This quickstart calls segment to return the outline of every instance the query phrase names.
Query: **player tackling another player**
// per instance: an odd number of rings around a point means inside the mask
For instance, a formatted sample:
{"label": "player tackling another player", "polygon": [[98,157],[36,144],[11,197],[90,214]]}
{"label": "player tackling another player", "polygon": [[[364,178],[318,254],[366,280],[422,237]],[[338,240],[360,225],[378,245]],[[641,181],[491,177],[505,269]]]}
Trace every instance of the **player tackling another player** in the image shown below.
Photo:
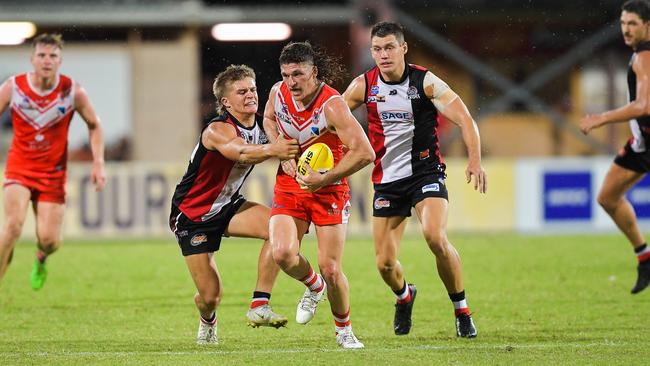
{"label": "player tackling another player", "polygon": [[36,290],[41,289],[47,278],[46,259],[59,248],[62,242],[61,234],[66,198],[65,189],[67,158],[68,129],[75,111],[79,113],[88,127],[90,144],[93,158],[91,180],[97,191],[102,190],[105,184],[104,157],[104,144],[101,124],[84,88],[68,76],[58,73],[62,60],[63,39],[58,34],[42,34],[34,38],[31,59],[33,71],[11,77],[0,86],[0,115],[10,105],[14,135],[6,163],[4,187],[4,203],[5,221],[0,232],[0,281],[4,275],[12,258],[14,245],[21,234],[30,200],[36,217],[37,254],[31,274],[31,287]]}
{"label": "player tackling another player", "polygon": [[395,334],[401,335],[410,333],[412,308],[417,294],[416,286],[406,282],[401,264],[397,258],[406,220],[414,206],[426,242],[436,258],[437,269],[455,309],[457,336],[474,338],[477,334],[466,299],[459,254],[449,241],[446,234],[448,203],[445,168],[440,155],[437,131],[437,118],[440,113],[461,128],[463,139],[468,151],[469,161],[466,171],[467,184],[473,182],[475,190],[485,193],[487,188],[486,174],[481,164],[480,138],[477,126],[460,97],[443,81],[425,68],[404,62],[408,48],[401,25],[382,21],[373,27],[371,33],[371,53],[376,66],[353,80],[343,96],[352,111],[364,103],[367,107],[369,138],[376,154],[372,178],[374,186],[373,227],[377,267],[382,278],[396,296],[394,327]]}
{"label": "player tackling another player", "polygon": [[268,239],[270,209],[266,206],[246,200],[239,192],[254,165],[274,157],[286,160],[295,158],[298,152],[297,140],[278,138],[269,144],[262,125],[262,117],[256,114],[258,109],[258,98],[254,70],[244,65],[231,65],[216,77],[213,87],[219,116],[205,126],[191,155],[187,171],[173,194],[170,221],[170,226],[176,237],[198,292],[194,299],[200,314],[197,344],[217,344],[217,308],[222,298],[222,283],[213,254],[220,249],[222,236],[258,238],[264,241],[259,257],[257,283],[247,316],[248,325],[281,327],[287,323],[287,318],[273,312],[269,304],[272,288],[279,270],[273,259]]}

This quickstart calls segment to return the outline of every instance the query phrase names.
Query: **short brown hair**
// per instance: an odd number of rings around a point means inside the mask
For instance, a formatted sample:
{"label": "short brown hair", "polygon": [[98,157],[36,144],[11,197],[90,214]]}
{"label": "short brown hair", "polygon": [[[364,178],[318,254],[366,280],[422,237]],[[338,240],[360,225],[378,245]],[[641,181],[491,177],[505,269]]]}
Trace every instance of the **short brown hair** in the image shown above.
{"label": "short brown hair", "polygon": [[31,45],[35,48],[38,44],[53,45],[59,48],[59,49],[63,49],[64,42],[61,34],[55,34],[43,33],[34,38]]}
{"label": "short brown hair", "polygon": [[397,40],[400,44],[404,42],[404,31],[403,27],[399,24],[394,22],[379,22],[372,27],[371,34],[371,39],[375,37],[383,38],[393,34]]}
{"label": "short brown hair", "polygon": [[242,64],[243,65],[231,65],[217,75],[213,84],[213,93],[216,99],[216,109],[219,114],[225,114],[226,110],[221,101],[226,93],[229,86],[236,81],[249,77],[254,80],[256,79],[254,70],[250,67]]}

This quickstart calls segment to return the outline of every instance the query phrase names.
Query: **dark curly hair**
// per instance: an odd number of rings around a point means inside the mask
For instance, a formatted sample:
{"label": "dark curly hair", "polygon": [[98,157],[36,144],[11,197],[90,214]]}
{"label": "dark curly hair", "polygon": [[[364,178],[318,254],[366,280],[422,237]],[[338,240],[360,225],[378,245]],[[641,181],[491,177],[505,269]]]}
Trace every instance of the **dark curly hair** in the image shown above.
{"label": "dark curly hair", "polygon": [[340,57],[331,56],[326,53],[324,49],[316,46],[312,46],[308,41],[303,42],[292,42],[286,45],[282,50],[279,60],[280,65],[295,63],[309,62],[316,66],[318,71],[317,75],[317,79],[328,84],[333,84],[342,80],[346,72],[345,68],[341,62]]}

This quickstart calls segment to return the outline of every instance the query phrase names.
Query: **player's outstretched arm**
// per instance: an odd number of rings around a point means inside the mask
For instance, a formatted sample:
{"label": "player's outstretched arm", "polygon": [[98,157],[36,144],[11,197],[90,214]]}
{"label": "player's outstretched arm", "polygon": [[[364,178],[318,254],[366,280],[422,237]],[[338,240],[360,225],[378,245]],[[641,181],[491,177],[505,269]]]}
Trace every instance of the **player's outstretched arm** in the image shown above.
{"label": "player's outstretched arm", "polygon": [[277,157],[281,159],[293,159],[297,154],[300,149],[296,140],[288,140],[280,137],[270,144],[248,144],[245,140],[238,136],[234,127],[228,123],[212,122],[204,131],[202,135],[202,143],[207,149],[218,151],[228,159],[234,161],[250,164],[256,164],[273,157]]}
{"label": "player's outstretched arm", "polygon": [[364,75],[360,75],[353,79],[349,86],[343,94],[343,97],[349,108],[349,109],[353,111],[357,108],[364,104],[365,100],[365,90],[366,88]]}
{"label": "player's outstretched arm", "polygon": [[314,191],[325,186],[332,184],[354,173],[375,160],[375,154],[363,130],[358,122],[351,112],[343,98],[335,98],[325,105],[325,115],[329,123],[329,128],[335,131],[348,150],[340,161],[330,170],[323,174],[315,173],[307,167],[307,175],[297,175],[296,181],[310,191]]}
{"label": "player's outstretched arm", "polygon": [[1,86],[0,84],[0,115],[3,113],[8,106],[11,100],[12,88],[12,83],[11,79],[7,79]]}
{"label": "player's outstretched arm", "polygon": [[93,158],[93,164],[91,174],[91,180],[95,186],[96,191],[100,191],[104,188],[106,181],[106,176],[104,166],[104,144],[103,131],[100,120],[95,111],[84,88],[76,83],[75,98],[75,108],[85,122],[88,128],[90,145]]}
{"label": "player's outstretched arm", "polygon": [[487,178],[486,173],[481,164],[481,155],[480,134],[477,126],[466,106],[459,96],[445,83],[430,72],[429,71],[425,77],[424,85],[425,93],[432,101],[440,113],[452,122],[461,128],[462,136],[468,152],[468,165],[465,172],[467,183],[471,183],[474,177],[474,189],[484,193],[487,191]]}
{"label": "player's outstretched arm", "polygon": [[641,52],[636,56],[632,66],[637,78],[636,89],[636,99],[625,105],[619,108],[599,114],[584,116],[580,122],[580,129],[584,134],[588,134],[591,130],[607,124],[619,122],[624,122],[638,117],[650,115],[650,53],[646,52]]}

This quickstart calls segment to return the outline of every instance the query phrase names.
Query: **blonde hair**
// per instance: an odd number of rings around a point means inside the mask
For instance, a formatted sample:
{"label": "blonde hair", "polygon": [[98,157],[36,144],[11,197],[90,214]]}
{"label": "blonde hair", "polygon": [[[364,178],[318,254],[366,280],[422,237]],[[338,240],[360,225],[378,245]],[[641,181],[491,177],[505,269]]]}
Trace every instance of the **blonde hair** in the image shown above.
{"label": "blonde hair", "polygon": [[251,78],[255,81],[255,73],[253,69],[246,65],[231,65],[217,75],[213,84],[213,93],[216,99],[216,109],[218,114],[225,114],[226,110],[221,101],[221,100],[225,95],[229,86],[235,82],[247,78]]}
{"label": "blonde hair", "polygon": [[44,33],[39,35],[32,40],[32,46],[35,48],[38,44],[53,45],[57,47],[62,50],[64,42],[61,34],[54,34]]}

